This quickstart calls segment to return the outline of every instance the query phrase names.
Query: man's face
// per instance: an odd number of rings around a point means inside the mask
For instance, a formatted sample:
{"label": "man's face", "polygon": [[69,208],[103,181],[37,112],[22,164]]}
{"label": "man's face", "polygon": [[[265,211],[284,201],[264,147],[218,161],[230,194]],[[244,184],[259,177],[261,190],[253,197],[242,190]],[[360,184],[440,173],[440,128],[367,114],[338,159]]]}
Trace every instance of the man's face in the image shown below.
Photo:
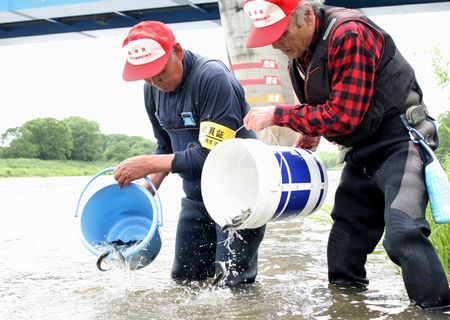
{"label": "man's face", "polygon": [[176,90],[180,83],[182,78],[183,73],[182,60],[183,56],[181,47],[176,43],[173,48],[170,56],[166,65],[162,71],[158,74],[152,77],[143,80],[154,86],[163,92],[171,92]]}
{"label": "man's face", "polygon": [[[308,48],[311,43],[314,34],[315,26],[315,17],[311,7],[311,10],[306,12],[298,17],[293,14],[289,23],[284,33],[280,37],[279,39],[272,44],[272,47],[279,50],[286,55],[289,59],[293,59],[301,56]],[[301,27],[299,28],[295,20],[295,19],[299,19],[301,23]]]}

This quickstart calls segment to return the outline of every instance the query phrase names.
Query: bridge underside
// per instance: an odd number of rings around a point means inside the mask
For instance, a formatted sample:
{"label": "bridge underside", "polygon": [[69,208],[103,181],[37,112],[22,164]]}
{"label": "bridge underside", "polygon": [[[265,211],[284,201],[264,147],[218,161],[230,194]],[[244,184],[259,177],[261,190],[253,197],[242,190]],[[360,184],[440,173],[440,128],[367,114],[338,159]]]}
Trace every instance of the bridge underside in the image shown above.
{"label": "bridge underside", "polygon": [[[169,23],[221,20],[217,1],[203,0],[129,0],[125,1],[115,0],[5,0],[0,5],[0,39],[67,33],[78,33],[85,36],[93,36],[89,31],[107,30],[111,29],[129,27],[141,21],[148,20],[157,20]],[[351,1],[337,0],[327,0],[326,4],[336,6],[344,6],[354,8],[372,8],[390,6],[402,6],[421,3],[423,7],[440,3],[445,4],[440,0],[429,0],[425,1],[413,0],[355,0]]]}

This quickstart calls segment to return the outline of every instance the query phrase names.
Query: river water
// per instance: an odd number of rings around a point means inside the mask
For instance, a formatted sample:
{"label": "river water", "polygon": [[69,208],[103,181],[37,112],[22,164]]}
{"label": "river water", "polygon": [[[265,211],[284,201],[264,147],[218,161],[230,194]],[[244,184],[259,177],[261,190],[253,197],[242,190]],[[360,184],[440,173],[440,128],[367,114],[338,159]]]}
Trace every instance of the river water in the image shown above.
{"label": "river water", "polygon": [[331,226],[328,212],[333,200],[333,195],[340,172],[330,172],[329,190],[323,210],[300,220],[270,223],[259,251],[259,272],[256,283],[238,291],[214,288],[204,283],[177,285],[170,280],[170,270],[174,253],[174,239],[181,194],[180,178],[171,174],[160,188],[164,217],[164,225],[161,230],[163,244],[160,254],[150,265],[133,273],[116,268],[103,273],[96,268],[96,258],[81,243],[78,230],[78,221],[74,216],[76,204],[81,191],[91,177],[15,178],[0,179],[0,319],[83,319],[122,319],[127,320],[150,319],[449,319],[450,315],[426,314],[409,303],[399,271],[387,257],[381,247],[368,258],[367,267],[370,283],[368,291],[343,290],[327,285],[326,246],[328,233]]}

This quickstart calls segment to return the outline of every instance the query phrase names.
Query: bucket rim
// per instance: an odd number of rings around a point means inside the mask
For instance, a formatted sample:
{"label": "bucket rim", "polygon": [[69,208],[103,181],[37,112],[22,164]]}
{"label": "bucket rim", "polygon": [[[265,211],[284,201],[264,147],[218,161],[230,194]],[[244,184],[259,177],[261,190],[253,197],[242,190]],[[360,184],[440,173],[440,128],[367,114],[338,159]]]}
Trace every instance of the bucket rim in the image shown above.
{"label": "bucket rim", "polygon": [[[253,209],[253,213],[248,217],[240,227],[241,228],[258,228],[265,224],[261,224],[260,220],[264,221],[272,215],[268,214],[264,216],[256,215],[257,212],[269,212],[273,210],[267,210],[268,205],[274,209],[278,206],[278,203],[272,203],[272,205],[268,204],[266,200],[270,197],[278,199],[281,192],[280,186],[282,179],[281,174],[279,171],[279,164],[271,149],[263,142],[259,140],[255,140],[255,142],[248,143],[247,139],[240,139],[239,143],[244,146],[249,155],[254,162],[258,173],[258,179],[264,176],[273,177],[273,180],[263,187],[263,183],[259,182],[259,188],[260,192],[258,194],[257,200]],[[261,160],[264,154],[266,162],[257,161]],[[270,170],[272,173],[267,174]],[[249,149],[252,148],[252,152]],[[258,154],[252,153],[255,152]]]}

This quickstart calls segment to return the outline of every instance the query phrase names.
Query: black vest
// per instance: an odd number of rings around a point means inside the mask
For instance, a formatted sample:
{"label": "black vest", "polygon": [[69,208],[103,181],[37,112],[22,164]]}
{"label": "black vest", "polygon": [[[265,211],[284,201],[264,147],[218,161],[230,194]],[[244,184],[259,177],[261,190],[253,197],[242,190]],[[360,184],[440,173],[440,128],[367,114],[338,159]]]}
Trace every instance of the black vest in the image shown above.
{"label": "black vest", "polygon": [[[301,77],[293,60],[289,61],[289,72],[294,90],[300,102],[311,105],[324,104],[329,97],[331,91],[330,80],[327,67],[328,63],[328,49],[331,44],[332,35],[338,26],[347,21],[360,21],[382,35],[384,41],[381,56],[376,69],[374,89],[369,108],[361,123],[353,132],[345,135],[329,137],[325,136],[327,140],[346,146],[356,145],[375,134],[378,130],[382,131],[384,126],[390,126],[390,120],[404,111],[407,107],[405,103],[412,89],[419,93],[417,100],[421,100],[422,95],[415,78],[414,70],[404,58],[397,49],[394,42],[390,36],[369,19],[361,11],[335,7],[324,7],[319,14],[321,25],[316,43],[311,47],[312,53],[311,60],[306,68],[305,80]],[[417,104],[421,101],[414,101],[413,104]]]}

